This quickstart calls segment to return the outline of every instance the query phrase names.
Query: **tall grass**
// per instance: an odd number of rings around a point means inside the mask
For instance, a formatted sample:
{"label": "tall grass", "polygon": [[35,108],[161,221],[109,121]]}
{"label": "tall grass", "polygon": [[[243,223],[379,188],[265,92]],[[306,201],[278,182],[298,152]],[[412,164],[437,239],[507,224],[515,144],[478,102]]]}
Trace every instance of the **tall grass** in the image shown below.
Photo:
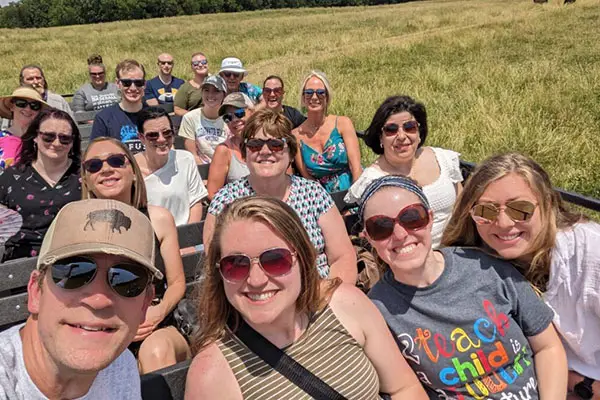
{"label": "tall grass", "polygon": [[[87,79],[85,60],[91,52],[101,53],[110,69],[122,58],[135,58],[146,64],[149,76],[155,74],[156,55],[165,50],[176,58],[175,75],[190,77],[189,58],[193,52],[202,51],[209,57],[211,71],[216,71],[223,56],[235,55],[243,59],[250,72],[248,80],[259,85],[268,74],[282,75],[286,83],[287,103],[298,106],[299,81],[309,70],[315,68],[325,71],[333,83],[334,94],[332,113],[350,116],[359,130],[366,127],[378,105],[390,94],[408,94],[424,102],[430,115],[430,134],[428,144],[458,150],[464,159],[476,162],[497,151],[518,150],[533,157],[549,171],[558,186],[600,198],[600,42],[596,33],[600,16],[600,0],[578,0],[572,7],[555,4],[535,5],[530,1],[472,0],[435,0],[374,7],[280,10],[182,17],[81,26],[27,30],[0,30],[0,46],[3,62],[0,66],[0,93],[8,93],[17,85],[17,74],[21,65],[33,62],[43,65],[52,90],[70,94]],[[367,165],[375,157],[364,147],[363,160]]]}

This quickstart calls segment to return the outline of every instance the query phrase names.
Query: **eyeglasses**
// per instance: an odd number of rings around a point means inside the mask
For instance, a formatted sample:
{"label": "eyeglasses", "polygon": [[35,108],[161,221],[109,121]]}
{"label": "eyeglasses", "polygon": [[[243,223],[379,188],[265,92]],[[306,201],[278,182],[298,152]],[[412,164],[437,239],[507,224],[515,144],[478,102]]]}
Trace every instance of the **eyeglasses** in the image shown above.
{"label": "eyeglasses", "polygon": [[[97,274],[98,268],[96,261],[83,257],[72,257],[56,261],[51,267],[51,272],[52,278],[57,287],[66,290],[73,290],[78,289],[92,282]],[[132,298],[141,294],[152,281],[148,269],[140,264],[122,262],[109,267],[107,275],[107,282],[114,292],[123,297]]]}
{"label": "eyeglasses", "polygon": [[283,93],[283,89],[282,87],[272,88],[263,87],[262,92],[263,90],[263,94],[268,96],[269,95],[273,94],[277,96],[281,96]]}
{"label": "eyeglasses", "polygon": [[238,78],[242,75],[239,73],[237,73],[229,71],[224,71],[221,73],[224,77],[229,78]]}
{"label": "eyeglasses", "polygon": [[281,152],[285,148],[286,140],[285,138],[281,138],[261,139],[254,138],[252,139],[246,140],[246,148],[252,152],[257,152],[261,151],[265,144],[268,148],[271,152]]}
{"label": "eyeglasses", "polygon": [[100,72],[96,73],[90,72],[89,75],[93,77],[100,77],[105,75],[105,72]]}
{"label": "eyeglasses", "polygon": [[28,105],[32,111],[38,111],[41,109],[42,105],[39,101],[29,101],[24,99],[20,99],[18,98],[16,99],[12,99],[12,102],[16,107],[21,108],[26,108]]}
{"label": "eyeglasses", "polygon": [[201,60],[197,61],[192,61],[191,64],[193,67],[204,66],[208,64],[208,61],[206,60]]}
{"label": "eyeglasses", "polygon": [[60,144],[65,145],[71,144],[72,143],[74,139],[72,135],[60,134],[58,134],[54,132],[44,132],[38,131],[39,134],[42,140],[46,143],[50,144],[54,142],[57,138],[58,137]]}
{"label": "eyeglasses", "polygon": [[164,131],[160,132],[155,131],[147,132],[143,134],[145,138],[151,141],[155,141],[158,140],[161,133],[165,140],[169,140],[174,134],[173,130],[169,129]]}
{"label": "eyeglasses", "polygon": [[137,88],[141,88],[144,87],[146,82],[145,79],[120,79],[121,84],[125,87],[127,88],[131,86],[132,84],[136,86]]}
{"label": "eyeglasses", "polygon": [[83,162],[82,165],[85,170],[90,173],[98,173],[102,168],[105,161],[110,167],[115,168],[125,168],[127,158],[126,158],[125,154],[114,154],[109,156],[105,159],[95,158],[90,159]]}
{"label": "eyeglasses", "polygon": [[400,125],[396,123],[390,123],[383,126],[382,129],[383,133],[387,136],[395,136],[402,128],[402,131],[408,134],[414,134],[418,132],[419,125],[416,120],[410,120],[404,122]]}
{"label": "eyeglasses", "polygon": [[399,213],[395,219],[384,215],[377,215],[372,217],[365,221],[365,228],[369,236],[374,240],[378,241],[387,239],[393,234],[395,223],[397,223],[406,230],[412,231],[421,229],[427,226],[430,220],[429,213],[425,206],[420,203],[416,203],[403,208]]}
{"label": "eyeglasses", "polygon": [[245,109],[241,108],[239,108],[233,112],[224,114],[223,117],[224,122],[228,124],[236,119],[240,119],[244,117],[246,113]]}
{"label": "eyeglasses", "polygon": [[264,251],[258,257],[252,258],[244,254],[236,254],[223,257],[217,265],[223,279],[232,283],[237,283],[246,279],[249,275],[251,266],[253,262],[257,261],[259,265],[266,274],[272,277],[278,277],[286,275],[291,271],[293,264],[293,258],[296,253],[284,248],[275,248]]}
{"label": "eyeglasses", "polygon": [[161,65],[172,65],[175,63],[172,61],[160,61],[159,59],[158,64]]}
{"label": "eyeglasses", "polygon": [[534,213],[537,205],[525,200],[518,200],[516,201],[509,201],[504,206],[500,206],[490,203],[482,203],[474,205],[470,212],[475,223],[480,224],[490,224],[496,221],[501,211],[504,211],[511,220],[515,222],[522,222],[530,220]]}
{"label": "eyeglasses", "polygon": [[305,97],[311,98],[316,93],[319,98],[325,97],[325,96],[327,93],[326,89],[304,89],[303,92],[302,92]]}

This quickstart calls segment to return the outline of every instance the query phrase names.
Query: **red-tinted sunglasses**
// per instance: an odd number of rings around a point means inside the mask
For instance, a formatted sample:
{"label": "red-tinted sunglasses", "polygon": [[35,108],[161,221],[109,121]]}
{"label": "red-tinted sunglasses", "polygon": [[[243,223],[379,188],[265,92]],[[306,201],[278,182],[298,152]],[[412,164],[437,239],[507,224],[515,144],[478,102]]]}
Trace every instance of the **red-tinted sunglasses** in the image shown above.
{"label": "red-tinted sunglasses", "polygon": [[391,123],[384,125],[382,129],[383,133],[387,136],[395,136],[402,128],[402,131],[408,134],[414,134],[418,132],[419,126],[418,122],[415,120],[406,121],[400,125],[396,123]]}
{"label": "red-tinted sunglasses", "polygon": [[281,152],[285,147],[286,142],[285,138],[277,138],[265,139],[267,140],[254,138],[246,141],[246,148],[252,152],[258,152],[262,150],[265,144],[268,148],[272,152]]}
{"label": "red-tinted sunglasses", "polygon": [[291,271],[293,264],[293,258],[296,253],[284,248],[275,248],[263,251],[258,257],[252,258],[244,254],[235,254],[226,256],[221,259],[217,266],[224,280],[233,283],[238,283],[245,280],[249,275],[253,261],[257,261],[264,272],[271,277],[277,277],[286,275]]}
{"label": "red-tinted sunglasses", "polygon": [[420,203],[415,203],[417,204],[408,205],[400,211],[396,218],[392,218],[384,215],[377,215],[372,217],[365,221],[365,228],[370,238],[377,241],[384,240],[390,237],[393,233],[395,223],[397,223],[405,229],[413,231],[421,229],[427,226],[430,220],[429,213],[425,206]]}

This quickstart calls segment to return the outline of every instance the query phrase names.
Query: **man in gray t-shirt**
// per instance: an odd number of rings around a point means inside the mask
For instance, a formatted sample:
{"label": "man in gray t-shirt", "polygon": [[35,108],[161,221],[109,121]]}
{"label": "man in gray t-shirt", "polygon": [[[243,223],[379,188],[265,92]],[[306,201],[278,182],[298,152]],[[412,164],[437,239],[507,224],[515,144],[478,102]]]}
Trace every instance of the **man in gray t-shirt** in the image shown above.
{"label": "man in gray t-shirt", "polygon": [[424,385],[431,399],[497,399],[501,400],[538,399],[537,382],[532,352],[527,338],[539,334],[552,323],[553,313],[534,292],[530,285],[511,264],[472,249],[446,248],[441,250],[446,265],[441,276],[430,286],[421,289],[397,282],[389,268],[368,295],[381,312],[395,335],[403,354]]}
{"label": "man in gray t-shirt", "polygon": [[139,400],[141,396],[140,380],[136,360],[127,348],[145,317],[146,311],[154,296],[152,276],[160,280],[164,276],[154,265],[154,234],[148,218],[136,209],[118,201],[91,199],[69,203],[60,210],[44,238],[35,270],[31,273],[28,285],[28,309],[31,314],[25,323],[0,333],[0,400],[82,399],[91,400]]}

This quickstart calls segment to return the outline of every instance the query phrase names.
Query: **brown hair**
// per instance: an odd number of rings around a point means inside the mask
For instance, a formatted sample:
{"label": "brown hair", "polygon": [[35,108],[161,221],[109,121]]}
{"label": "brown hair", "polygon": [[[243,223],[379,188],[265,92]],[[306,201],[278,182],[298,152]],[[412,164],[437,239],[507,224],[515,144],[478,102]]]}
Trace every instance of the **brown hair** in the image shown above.
{"label": "brown hair", "polygon": [[221,236],[226,226],[235,221],[248,220],[260,222],[268,225],[282,238],[287,242],[292,250],[296,252],[297,265],[300,269],[301,283],[301,289],[300,294],[296,301],[296,311],[303,313],[313,313],[324,308],[333,292],[342,281],[335,278],[324,291],[320,292],[321,281],[316,266],[316,252],[300,219],[294,210],[281,200],[264,196],[254,196],[238,199],[231,203],[217,218],[213,237],[203,267],[204,274],[200,289],[200,297],[197,311],[200,322],[201,330],[193,340],[193,348],[195,352],[223,337],[228,320],[232,319],[234,323],[232,329],[235,330],[239,324],[240,314],[228,301],[225,294],[222,278],[216,266],[221,258]]}
{"label": "brown hair", "polygon": [[87,64],[90,66],[100,66],[104,67],[103,62],[102,56],[98,54],[91,54],[87,59]]}
{"label": "brown hair", "polygon": [[145,80],[145,70],[143,65],[137,61],[133,59],[126,59],[117,64],[115,71],[115,75],[119,80],[121,76],[121,73],[127,71],[131,71],[137,68],[141,69],[143,73],[143,77]]}
{"label": "brown hair", "polygon": [[[132,153],[123,143],[116,139],[111,137],[98,137],[91,141],[82,157],[82,161],[86,160],[89,150],[97,143],[107,141],[119,147],[128,160],[132,168],[135,177],[131,191],[131,201],[130,205],[138,209],[147,208],[147,194],[142,173]],[[81,173],[82,200],[93,198],[97,198],[93,191],[88,187],[86,179],[88,174],[82,166]]]}
{"label": "brown hair", "polygon": [[290,161],[293,161],[298,151],[297,141],[296,137],[292,134],[293,126],[290,120],[283,115],[270,109],[263,108],[253,113],[246,123],[242,135],[242,142],[240,145],[240,150],[245,159],[246,155],[246,141],[255,137],[258,131],[262,129],[264,134],[275,138],[284,139],[288,147],[288,151],[290,156]]}
{"label": "brown hair", "polygon": [[481,196],[489,184],[511,173],[517,174],[527,182],[532,191],[537,197],[542,227],[541,231],[531,244],[527,252],[516,259],[512,260],[530,282],[540,291],[545,291],[548,282],[552,250],[555,244],[556,231],[565,229],[586,218],[583,214],[570,212],[564,205],[560,194],[553,189],[549,176],[543,168],[530,158],[518,153],[507,153],[493,156],[484,161],[477,167],[468,180],[455,204],[452,216],[449,220],[442,239],[442,246],[469,246],[484,247],[483,242],[470,215],[470,211]]}

